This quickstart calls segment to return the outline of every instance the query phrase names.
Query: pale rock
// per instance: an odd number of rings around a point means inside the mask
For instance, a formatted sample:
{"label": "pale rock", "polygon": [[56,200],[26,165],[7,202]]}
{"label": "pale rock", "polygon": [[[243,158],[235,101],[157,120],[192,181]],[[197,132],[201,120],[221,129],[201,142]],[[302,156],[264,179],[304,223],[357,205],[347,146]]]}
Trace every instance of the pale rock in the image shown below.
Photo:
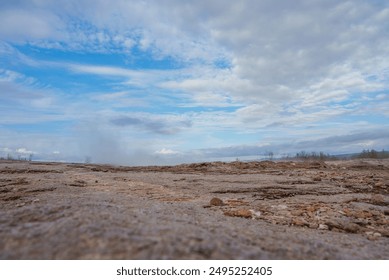
{"label": "pale rock", "polygon": [[252,213],[252,219],[255,219],[260,218],[261,214],[261,212],[260,211],[256,211],[252,209],[248,210]]}
{"label": "pale rock", "polygon": [[319,224],[318,229],[321,230],[328,230],[329,228],[327,225],[323,224]]}

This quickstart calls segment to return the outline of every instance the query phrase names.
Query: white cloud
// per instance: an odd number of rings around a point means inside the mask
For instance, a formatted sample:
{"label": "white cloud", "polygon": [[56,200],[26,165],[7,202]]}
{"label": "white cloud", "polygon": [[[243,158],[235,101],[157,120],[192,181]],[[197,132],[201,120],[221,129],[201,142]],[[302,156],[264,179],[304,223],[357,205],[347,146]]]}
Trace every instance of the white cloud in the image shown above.
{"label": "white cloud", "polygon": [[20,42],[27,40],[48,40],[61,39],[61,31],[64,27],[62,22],[53,12],[39,9],[28,10],[24,8],[8,9],[0,9],[0,38]]}
{"label": "white cloud", "polygon": [[18,148],[17,150],[16,148],[16,153],[25,155],[28,154],[34,154],[34,152],[29,150],[25,148]]}
{"label": "white cloud", "polygon": [[24,86],[34,86],[38,85],[38,84],[37,80],[31,77],[28,77],[22,74],[21,73],[6,69],[1,69],[0,67],[0,82],[9,83],[17,83]]}
{"label": "white cloud", "polygon": [[163,155],[176,155],[180,153],[178,152],[170,149],[164,148],[162,148],[162,149],[155,152],[156,154]]}
{"label": "white cloud", "polygon": [[133,76],[137,74],[137,72],[132,70],[127,69],[118,67],[102,66],[94,65],[68,64],[67,66],[72,70],[76,72],[92,74],[98,75],[109,76],[114,76],[129,77]]}
{"label": "white cloud", "polygon": [[4,104],[7,101],[15,102],[26,105],[39,108],[47,107],[53,103],[53,97],[49,91],[42,89],[38,82],[33,78],[27,77],[20,73],[8,70],[0,69],[0,100],[3,100]]}
{"label": "white cloud", "polygon": [[[338,78],[334,70],[347,65],[351,72],[359,77],[359,83],[368,88],[374,87],[365,77],[374,72],[378,75],[385,69],[389,69],[388,54],[388,30],[386,21],[388,8],[383,4],[360,1],[345,2],[329,1],[316,1],[314,5],[307,0],[301,0],[291,4],[287,2],[260,2],[242,1],[226,6],[224,1],[198,1],[185,5],[181,1],[153,2],[137,2],[117,1],[108,4],[104,1],[57,1],[55,5],[49,1],[39,1],[24,7],[36,7],[28,12],[35,17],[41,18],[40,13],[47,13],[54,17],[58,14],[66,14],[73,24],[65,23],[67,29],[63,30],[64,22],[46,21],[59,32],[54,35],[49,32],[45,35],[48,42],[56,39],[69,47],[94,49],[93,45],[107,51],[127,50],[132,47],[137,46],[151,51],[156,57],[170,56],[185,61],[211,62],[220,58],[230,60],[232,67],[230,72],[223,71],[206,73],[201,76],[191,76],[169,85],[192,92],[199,90],[207,93],[212,87],[212,93],[218,96],[221,90],[233,96],[236,101],[241,99],[253,102],[265,99],[288,101],[300,98],[296,93],[315,85]],[[119,69],[74,67],[74,70],[111,75],[132,76],[135,74]],[[355,88],[356,84],[346,84],[344,89]],[[65,34],[58,39],[59,33]],[[79,22],[79,18],[83,18],[83,22]]]}
{"label": "white cloud", "polygon": [[76,73],[85,74],[91,74],[106,77],[104,78],[117,77],[124,79],[121,83],[123,85],[132,86],[136,86],[140,88],[150,87],[155,86],[159,83],[161,83],[166,80],[175,78],[180,75],[179,71],[175,70],[134,70],[121,67],[106,66],[85,64],[63,64],[59,63],[54,65],[67,68],[72,71]]}
{"label": "white cloud", "polygon": [[7,147],[3,148],[0,148],[0,151],[7,153],[12,152],[12,149],[11,149]]}
{"label": "white cloud", "polygon": [[110,119],[110,123],[118,127],[130,127],[139,129],[146,132],[150,132],[154,134],[165,135],[173,135],[191,127],[192,123],[186,116],[168,115],[164,115],[146,114],[134,113],[136,114],[131,114],[116,116]]}

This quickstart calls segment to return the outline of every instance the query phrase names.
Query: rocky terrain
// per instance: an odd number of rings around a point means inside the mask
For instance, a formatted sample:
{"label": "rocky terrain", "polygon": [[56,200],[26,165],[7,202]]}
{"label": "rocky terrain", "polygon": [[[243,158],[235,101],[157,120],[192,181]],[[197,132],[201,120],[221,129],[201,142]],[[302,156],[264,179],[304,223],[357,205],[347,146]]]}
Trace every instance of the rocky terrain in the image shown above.
{"label": "rocky terrain", "polygon": [[265,161],[259,162],[205,163],[158,167],[126,167],[103,165],[4,161],[0,162],[0,259],[389,259],[389,160],[360,160],[321,162],[275,162]]}

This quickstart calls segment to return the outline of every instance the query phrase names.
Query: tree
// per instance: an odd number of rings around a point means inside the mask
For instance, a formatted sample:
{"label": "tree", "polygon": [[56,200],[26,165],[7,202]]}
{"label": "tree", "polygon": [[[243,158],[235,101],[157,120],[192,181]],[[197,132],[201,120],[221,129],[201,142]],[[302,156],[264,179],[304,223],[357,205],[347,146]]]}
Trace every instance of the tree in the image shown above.
{"label": "tree", "polygon": [[265,154],[268,158],[269,160],[273,160],[274,154],[272,151],[268,151],[270,152],[266,152]]}
{"label": "tree", "polygon": [[89,164],[93,161],[92,160],[90,156],[85,156],[85,161],[83,161],[87,164]]}

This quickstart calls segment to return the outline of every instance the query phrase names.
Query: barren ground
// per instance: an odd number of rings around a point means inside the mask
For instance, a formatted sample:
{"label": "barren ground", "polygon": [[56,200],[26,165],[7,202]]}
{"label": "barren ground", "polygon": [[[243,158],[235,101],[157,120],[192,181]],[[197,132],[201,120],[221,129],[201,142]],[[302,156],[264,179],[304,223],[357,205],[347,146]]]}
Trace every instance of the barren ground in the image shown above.
{"label": "barren ground", "polygon": [[104,165],[68,164],[10,161],[0,161],[0,259],[389,259],[389,160],[354,160],[350,161],[316,162],[256,162],[210,163],[183,165],[168,167],[119,167]]}

